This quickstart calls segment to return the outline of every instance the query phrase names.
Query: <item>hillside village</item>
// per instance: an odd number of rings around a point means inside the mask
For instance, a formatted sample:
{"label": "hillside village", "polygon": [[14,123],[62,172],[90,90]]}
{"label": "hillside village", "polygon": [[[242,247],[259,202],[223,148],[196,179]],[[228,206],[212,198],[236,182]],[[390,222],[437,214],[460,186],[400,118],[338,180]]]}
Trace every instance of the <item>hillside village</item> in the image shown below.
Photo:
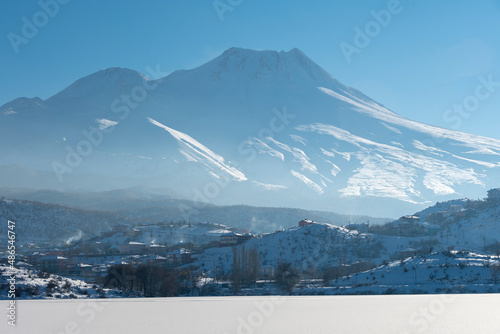
{"label": "hillside village", "polygon": [[[87,238],[71,238],[60,244],[23,242],[22,237],[18,239],[15,268],[27,287],[31,278],[44,288],[27,288],[18,293],[25,298],[54,298],[46,287],[51,278],[62,277],[90,293],[60,293],[58,298],[80,298],[88,296],[161,296],[188,295],[273,294],[283,293],[310,294],[407,293],[470,292],[500,292],[498,282],[500,275],[500,189],[490,189],[485,200],[454,200],[437,204],[424,210],[384,224],[348,223],[339,226],[303,219],[293,227],[269,233],[257,233],[216,223],[167,222],[148,224],[135,224],[125,221],[109,226]],[[0,289],[0,298],[6,298],[8,265],[7,256],[4,256]],[[146,277],[153,278],[155,283],[146,283]]]}

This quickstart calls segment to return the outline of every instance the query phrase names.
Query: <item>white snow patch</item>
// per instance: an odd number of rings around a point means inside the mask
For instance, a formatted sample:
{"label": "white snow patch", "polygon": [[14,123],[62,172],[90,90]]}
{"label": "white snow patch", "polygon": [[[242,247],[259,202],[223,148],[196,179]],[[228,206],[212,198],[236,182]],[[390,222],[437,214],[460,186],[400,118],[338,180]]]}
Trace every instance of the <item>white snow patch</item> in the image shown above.
{"label": "white snow patch", "polygon": [[194,155],[201,159],[208,167],[215,167],[223,171],[228,174],[237,181],[246,181],[247,179],[243,173],[236,168],[226,165],[224,158],[210,150],[205,146],[186,134],[168,127],[148,117],[149,122],[167,131],[176,139],[177,139],[182,148],[188,150],[193,154],[189,154],[190,156]]}
{"label": "white snow patch", "polygon": [[290,136],[293,140],[302,144],[305,146],[307,142],[308,141],[304,138],[298,135],[291,134]]}
{"label": "white snow patch", "polygon": [[276,157],[283,161],[284,161],[284,157],[283,153],[280,152],[275,149],[271,148],[271,147],[261,140],[257,138],[253,138],[254,142],[248,141],[247,142],[250,146],[254,146],[259,150],[259,154],[268,154],[274,157]]}
{"label": "white snow patch", "polygon": [[398,129],[383,122],[380,122],[380,124],[381,124],[388,129],[398,134],[402,134],[402,132]]}
{"label": "white snow patch", "polygon": [[295,177],[297,178],[304,183],[318,194],[322,194],[324,193],[323,188],[308,178],[302,174],[293,170],[291,170],[291,174]]}
{"label": "white snow patch", "polygon": [[286,186],[270,184],[267,184],[256,181],[251,181],[257,186],[266,190],[275,191],[286,189],[288,188]]}
{"label": "white snow patch", "polygon": [[17,114],[17,112],[12,109],[9,109],[5,111],[4,110],[3,115],[10,115]]}
{"label": "white snow patch", "polygon": [[113,121],[105,119],[96,119],[96,121],[99,125],[98,128],[99,130],[103,130],[110,127],[118,124],[118,122]]}
{"label": "white snow patch", "polygon": [[335,154],[332,152],[328,151],[323,148],[320,148],[322,153],[327,156],[331,157],[335,157]]}
{"label": "white snow patch", "polygon": [[299,162],[302,166],[301,170],[306,170],[312,173],[318,174],[318,171],[316,166],[310,162],[310,158],[305,154],[305,152],[298,148],[287,145],[277,141],[271,137],[267,137],[266,139],[271,142],[273,143],[280,148],[285,150],[291,153],[294,157],[294,162]]}
{"label": "white snow patch", "polygon": [[393,146],[398,146],[402,148],[404,148],[404,144],[403,146],[401,143],[394,141],[392,141],[389,143],[395,145]]}
{"label": "white snow patch", "polygon": [[186,152],[181,149],[179,149],[179,152],[186,158],[188,162],[197,162],[197,160]]}
{"label": "white snow patch", "polygon": [[359,149],[356,155],[363,167],[357,170],[355,175],[350,178],[347,187],[340,191],[345,195],[359,196],[363,194],[368,194],[376,196],[391,197],[413,202],[412,196],[421,196],[414,188],[417,169],[424,171],[426,176],[424,185],[437,194],[451,193],[450,186],[454,184],[469,183],[483,185],[474,170],[461,167],[446,161],[422,155],[389,145],[375,142],[352,134],[345,130],[330,125],[320,124],[306,125],[296,128],[302,131],[311,131],[332,136],[338,140],[344,141],[353,145]]}
{"label": "white snow patch", "polygon": [[500,154],[500,140],[489,138],[433,126],[421,123],[404,118],[375,103],[360,100],[350,95],[352,98],[341,95],[329,89],[322,87],[318,87],[319,90],[329,95],[350,105],[354,110],[378,119],[382,121],[396,125],[402,126],[408,129],[428,135],[432,138],[437,138],[441,140],[449,139],[462,144],[462,146],[473,148],[472,152],[490,152],[489,154]]}
{"label": "white snow patch", "polygon": [[416,173],[414,168],[406,167],[399,163],[386,159],[380,155],[366,152],[357,154],[357,158],[361,160],[362,167],[358,168],[353,176],[349,178],[347,187],[338,191],[344,196],[358,196],[367,195],[371,196],[395,198],[412,203],[420,203],[413,198],[420,198],[420,193],[414,189]]}
{"label": "white snow patch", "polygon": [[332,165],[332,167],[331,171],[330,171],[333,176],[337,176],[337,175],[341,170],[337,165],[330,161],[326,159],[324,159],[326,162]]}

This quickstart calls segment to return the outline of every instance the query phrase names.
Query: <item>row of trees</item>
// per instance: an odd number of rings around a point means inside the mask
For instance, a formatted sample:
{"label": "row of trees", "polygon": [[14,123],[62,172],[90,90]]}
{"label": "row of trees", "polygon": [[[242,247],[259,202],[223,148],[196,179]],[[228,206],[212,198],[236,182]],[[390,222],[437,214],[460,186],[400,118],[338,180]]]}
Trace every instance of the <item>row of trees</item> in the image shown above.
{"label": "row of trees", "polygon": [[247,251],[244,243],[239,252],[237,247],[233,247],[233,271],[231,279],[234,293],[241,289],[241,284],[252,284],[256,282],[259,276],[260,272],[260,257],[258,252],[257,245]]}
{"label": "row of trees", "polygon": [[123,291],[139,291],[147,297],[164,297],[175,296],[179,290],[179,286],[176,273],[168,268],[151,265],[143,265],[133,266],[129,264],[118,264],[109,268],[108,272],[104,280],[104,286],[106,287],[119,289]]}
{"label": "row of trees", "polygon": [[[257,246],[255,246],[247,250],[244,243],[240,249],[233,247],[233,271],[231,277],[233,293],[238,293],[241,289],[241,284],[255,284],[260,274],[260,258]],[[293,289],[300,281],[300,274],[298,270],[291,265],[291,263],[284,262],[280,262],[275,273],[275,280],[277,285],[286,293],[291,293]]]}

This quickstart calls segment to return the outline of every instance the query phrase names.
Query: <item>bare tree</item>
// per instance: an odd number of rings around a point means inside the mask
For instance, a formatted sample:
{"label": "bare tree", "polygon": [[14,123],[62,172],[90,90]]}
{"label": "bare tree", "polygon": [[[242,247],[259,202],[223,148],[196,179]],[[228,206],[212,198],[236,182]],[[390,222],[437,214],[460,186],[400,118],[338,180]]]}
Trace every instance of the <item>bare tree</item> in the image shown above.
{"label": "bare tree", "polygon": [[298,270],[291,265],[291,263],[285,262],[280,262],[278,266],[277,271],[275,277],[277,285],[281,288],[287,293],[291,293],[296,285],[300,282],[300,275]]}
{"label": "bare tree", "polygon": [[500,268],[500,264],[499,262],[495,262],[490,268],[492,276],[493,279],[495,284],[498,284],[499,280]]}
{"label": "bare tree", "polygon": [[234,245],[233,250],[233,263],[232,284],[233,294],[235,294],[241,290],[241,276],[240,257],[237,249]]}

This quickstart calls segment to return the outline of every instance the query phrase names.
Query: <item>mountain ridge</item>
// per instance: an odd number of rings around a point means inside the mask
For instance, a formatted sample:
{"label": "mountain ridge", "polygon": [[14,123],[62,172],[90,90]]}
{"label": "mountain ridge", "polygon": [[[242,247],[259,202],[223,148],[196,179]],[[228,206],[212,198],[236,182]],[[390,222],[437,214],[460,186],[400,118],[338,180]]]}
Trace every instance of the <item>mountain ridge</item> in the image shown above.
{"label": "mountain ridge", "polygon": [[[19,165],[48,173],[54,172],[54,161],[66,168],[63,180],[50,188],[74,187],[78,175],[98,175],[94,183],[116,184],[115,188],[155,184],[178,191],[184,198],[200,198],[218,205],[238,204],[283,206],[336,211],[347,208],[350,212],[384,216],[395,216],[405,211],[422,209],[426,203],[449,199],[457,194],[481,194],[499,175],[500,140],[463,133],[413,121],[399,115],[353,88],[346,87],[299,50],[281,51],[256,51],[232,47],[216,58],[194,69],[178,71],[159,79],[150,79],[133,70],[117,68],[102,70],[83,78],[46,100],[19,100],[19,111],[7,104],[0,108],[0,138],[6,145],[0,149],[0,165]],[[101,139],[96,145],[90,144],[90,153],[86,154],[81,145],[90,140],[89,133]],[[76,152],[81,162],[73,166],[67,164],[70,152]],[[0,177],[0,186],[13,183]],[[400,203],[398,210],[393,205],[393,200]],[[43,113],[36,112],[43,102]],[[118,179],[127,180],[121,187]],[[70,178],[73,182],[65,183],[64,178]]]}

